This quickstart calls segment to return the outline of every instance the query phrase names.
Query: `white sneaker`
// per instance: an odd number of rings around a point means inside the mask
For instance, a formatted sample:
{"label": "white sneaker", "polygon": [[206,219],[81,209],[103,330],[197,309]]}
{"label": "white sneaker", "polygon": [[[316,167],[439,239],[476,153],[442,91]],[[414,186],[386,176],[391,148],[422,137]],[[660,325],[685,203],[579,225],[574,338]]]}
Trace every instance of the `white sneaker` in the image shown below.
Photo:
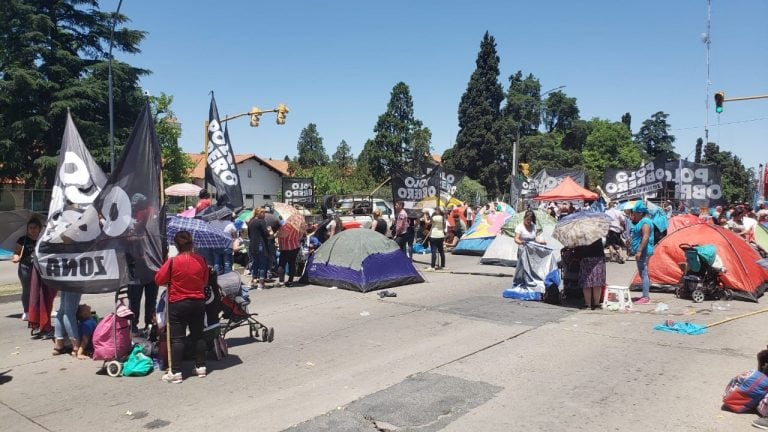
{"label": "white sneaker", "polygon": [[175,384],[180,383],[183,381],[181,373],[176,373],[168,372],[162,376],[161,380],[167,383],[173,383]]}
{"label": "white sneaker", "polygon": [[200,378],[202,378],[206,377],[207,373],[207,370],[205,366],[201,367],[196,367],[195,370],[196,375]]}
{"label": "white sneaker", "polygon": [[28,317],[27,313],[23,313],[21,317],[21,320],[24,321],[28,321]]}

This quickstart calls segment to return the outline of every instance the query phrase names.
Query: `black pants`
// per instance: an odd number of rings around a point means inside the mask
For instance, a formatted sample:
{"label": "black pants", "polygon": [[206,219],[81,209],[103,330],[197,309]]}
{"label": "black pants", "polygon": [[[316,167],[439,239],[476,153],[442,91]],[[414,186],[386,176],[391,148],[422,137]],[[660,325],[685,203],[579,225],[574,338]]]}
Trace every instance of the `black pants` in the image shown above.
{"label": "black pants", "polygon": [[296,262],[299,251],[299,249],[293,249],[295,250],[281,251],[280,252],[278,267],[278,273],[280,276],[280,282],[283,282],[287,265],[289,271],[288,278],[288,282],[293,282],[294,276],[296,273]]}
{"label": "black pants", "polygon": [[445,265],[444,239],[445,238],[438,238],[430,237],[431,259],[431,267],[436,268],[436,260],[438,252],[440,256],[440,263],[439,268],[443,268]]}
{"label": "black pants", "polygon": [[402,251],[408,255],[406,251],[407,243],[407,236],[408,235],[404,234],[403,235],[399,235],[395,237],[395,241],[398,245]]}
{"label": "black pants", "polygon": [[158,287],[153,281],[145,285],[129,285],[128,290],[129,307],[133,313],[132,324],[132,330],[137,331],[140,317],[142,293],[145,295],[144,320],[145,327],[152,324],[155,312],[158,293]]}
{"label": "black pants", "polygon": [[29,309],[29,305],[31,284],[32,271],[34,271],[34,268],[32,264],[28,264],[20,263],[18,269],[18,275],[22,288],[21,298],[23,310],[24,313],[28,313]]}
{"label": "black pants", "polygon": [[201,367],[205,365],[207,345],[203,337],[203,324],[205,309],[204,300],[184,300],[170,303],[168,311],[170,328],[172,373],[180,373],[185,349],[184,339],[188,327],[190,333],[189,337],[195,349],[195,367]]}

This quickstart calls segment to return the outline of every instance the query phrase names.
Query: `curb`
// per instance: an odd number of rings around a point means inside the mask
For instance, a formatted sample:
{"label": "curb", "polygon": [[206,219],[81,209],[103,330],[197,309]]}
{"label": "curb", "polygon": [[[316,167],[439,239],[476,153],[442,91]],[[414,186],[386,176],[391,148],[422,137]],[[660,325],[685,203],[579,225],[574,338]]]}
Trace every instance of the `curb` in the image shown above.
{"label": "curb", "polygon": [[21,299],[21,294],[19,293],[15,293],[17,294],[0,295],[0,304],[8,303],[18,301],[22,300]]}

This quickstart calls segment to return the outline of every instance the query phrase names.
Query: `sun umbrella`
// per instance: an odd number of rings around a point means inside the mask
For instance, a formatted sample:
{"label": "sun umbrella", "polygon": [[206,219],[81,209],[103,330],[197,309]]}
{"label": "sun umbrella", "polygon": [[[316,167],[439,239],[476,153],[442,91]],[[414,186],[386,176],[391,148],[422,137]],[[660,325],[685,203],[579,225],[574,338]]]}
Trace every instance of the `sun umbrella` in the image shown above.
{"label": "sun umbrella", "polygon": [[186,183],[182,183],[176,184],[170,186],[165,189],[165,194],[171,196],[197,196],[202,188],[194,184]]}
{"label": "sun umbrella", "polygon": [[246,223],[251,219],[253,212],[253,210],[246,210],[248,211],[243,211],[237,218],[237,219]]}
{"label": "sun umbrella", "polygon": [[300,214],[298,210],[290,204],[280,203],[274,203],[273,206],[274,210],[279,214],[281,219],[285,221],[286,224],[292,227],[302,234],[306,229],[306,225],[304,216]]}
{"label": "sun umbrella", "polygon": [[604,213],[583,211],[565,217],[556,224],[553,234],[554,238],[567,247],[585,246],[589,245],[606,236],[610,225],[611,217]]}
{"label": "sun umbrella", "polygon": [[230,247],[232,242],[231,236],[225,232],[221,226],[215,226],[208,222],[198,219],[179,217],[167,217],[167,227],[166,236],[169,242],[173,243],[175,234],[181,231],[188,231],[192,235],[194,244],[196,248],[223,248]]}

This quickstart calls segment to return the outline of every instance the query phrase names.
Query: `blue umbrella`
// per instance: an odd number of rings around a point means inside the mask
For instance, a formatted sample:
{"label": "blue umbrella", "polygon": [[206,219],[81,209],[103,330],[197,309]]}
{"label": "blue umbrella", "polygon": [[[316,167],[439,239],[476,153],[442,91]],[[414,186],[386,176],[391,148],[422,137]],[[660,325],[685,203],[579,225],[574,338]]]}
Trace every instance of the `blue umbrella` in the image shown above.
{"label": "blue umbrella", "polygon": [[230,247],[232,240],[231,236],[224,231],[221,225],[214,225],[208,222],[198,219],[179,217],[174,216],[167,218],[167,227],[166,236],[169,242],[173,244],[175,234],[181,231],[188,231],[192,235],[194,244],[196,248],[214,248],[216,249]]}
{"label": "blue umbrella", "polygon": [[567,247],[587,246],[606,236],[610,226],[611,218],[605,213],[582,211],[567,216],[560,220],[556,225],[552,235],[556,239],[562,244]]}

